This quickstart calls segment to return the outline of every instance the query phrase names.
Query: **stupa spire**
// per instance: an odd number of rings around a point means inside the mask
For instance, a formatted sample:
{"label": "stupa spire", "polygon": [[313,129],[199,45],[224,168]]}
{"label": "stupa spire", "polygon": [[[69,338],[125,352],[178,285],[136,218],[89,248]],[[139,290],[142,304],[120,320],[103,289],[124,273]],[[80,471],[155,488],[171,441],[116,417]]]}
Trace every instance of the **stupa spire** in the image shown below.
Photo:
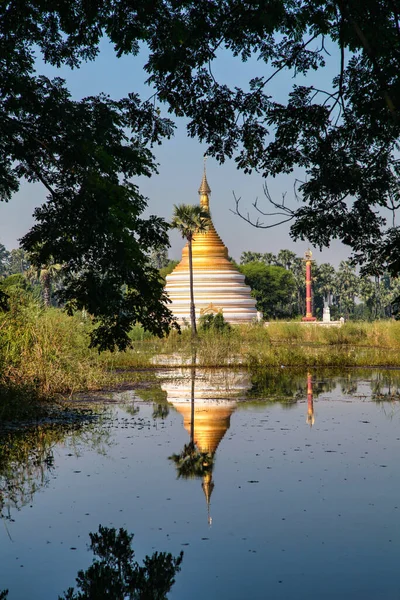
{"label": "stupa spire", "polygon": [[[257,312],[255,307],[256,301],[251,295],[251,290],[245,283],[245,277],[228,258],[228,250],[218,234],[212,222],[210,222],[208,230],[195,235],[192,241],[192,257],[194,293],[197,315],[223,313],[224,318],[230,323],[250,323],[257,318]],[[179,322],[183,324],[190,320],[190,273],[188,244],[182,249],[182,260],[166,278],[166,285],[165,289],[171,301],[170,309]],[[210,214],[209,202],[211,190],[207,180],[206,169],[204,162],[203,177],[199,188],[200,204],[201,208]]]}
{"label": "stupa spire", "polygon": [[211,526],[212,522],[212,518],[210,512],[210,505],[211,495],[215,485],[212,479],[212,472],[210,471],[203,476],[202,488],[205,495],[207,505],[208,525]]}
{"label": "stupa spire", "polygon": [[206,164],[207,156],[204,156],[204,160],[203,175],[201,183],[198,192],[200,196],[200,205],[209,212],[209,195],[211,194],[211,190],[208,183],[206,173]]}

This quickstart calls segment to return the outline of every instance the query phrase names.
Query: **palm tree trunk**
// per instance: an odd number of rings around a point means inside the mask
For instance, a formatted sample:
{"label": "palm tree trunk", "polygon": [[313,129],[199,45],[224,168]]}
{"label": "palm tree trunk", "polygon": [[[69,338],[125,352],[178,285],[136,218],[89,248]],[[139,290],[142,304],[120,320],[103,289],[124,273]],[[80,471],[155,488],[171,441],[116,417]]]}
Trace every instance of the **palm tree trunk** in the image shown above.
{"label": "palm tree trunk", "polygon": [[46,307],[50,307],[51,303],[51,279],[50,274],[48,271],[44,271],[42,276],[43,294],[43,300]]}
{"label": "palm tree trunk", "polygon": [[190,287],[190,308],[191,324],[192,336],[197,336],[196,320],[195,307],[194,301],[193,278],[193,272],[192,249],[192,239],[190,238],[188,239],[189,261]]}

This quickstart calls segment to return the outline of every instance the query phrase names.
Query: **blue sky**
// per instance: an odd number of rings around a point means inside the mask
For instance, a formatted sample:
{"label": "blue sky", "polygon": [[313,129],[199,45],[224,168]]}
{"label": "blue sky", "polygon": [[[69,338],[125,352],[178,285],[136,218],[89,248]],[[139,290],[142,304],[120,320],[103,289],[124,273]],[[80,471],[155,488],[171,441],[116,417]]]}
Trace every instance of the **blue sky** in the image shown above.
{"label": "blue sky", "polygon": [[[262,205],[264,179],[257,174],[247,175],[237,170],[233,160],[220,165],[210,157],[207,161],[207,177],[212,190],[211,208],[214,224],[233,257],[238,259],[244,250],[275,253],[287,247],[302,256],[308,246],[307,242],[293,242],[289,235],[289,226],[285,225],[266,230],[255,229],[231,212],[234,207],[233,191],[241,200],[244,212],[251,211],[251,205],[257,197]],[[159,166],[159,174],[149,179],[140,177],[138,181],[141,192],[149,198],[148,214],[156,214],[170,220],[174,204],[185,203],[193,204],[198,201],[197,191],[202,177],[203,159],[206,146],[187,136],[184,120],[178,121],[175,136],[154,150]],[[36,70],[51,77],[57,75],[65,78],[73,96],[79,98],[104,91],[117,99],[132,91],[137,92],[145,99],[151,95],[151,89],[145,85],[146,75],[142,69],[147,55],[143,52],[137,57],[124,57],[117,59],[110,44],[103,40],[100,54],[95,62],[85,64],[78,70],[63,68],[58,70],[46,65],[38,57]],[[42,186],[23,183],[20,190],[8,204],[0,203],[0,242],[10,249],[18,246],[18,240],[33,224],[32,211],[45,201],[46,193]],[[266,73],[264,64],[254,59],[244,64],[222,52],[215,64],[213,71],[217,79],[226,81],[230,85],[245,86],[252,77]],[[288,200],[292,197],[294,175],[287,175],[267,182],[273,198],[279,199],[286,191]],[[320,253],[315,250],[315,258],[319,261],[328,261],[335,265],[348,256],[348,250],[338,242],[333,242],[330,248]],[[289,74],[283,74],[274,81],[270,92],[283,100],[294,83]],[[176,232],[171,232],[171,258],[179,258],[183,243]],[[336,61],[335,52],[329,59],[332,63],[322,74],[318,74],[318,81],[321,86],[321,77],[329,81]]]}

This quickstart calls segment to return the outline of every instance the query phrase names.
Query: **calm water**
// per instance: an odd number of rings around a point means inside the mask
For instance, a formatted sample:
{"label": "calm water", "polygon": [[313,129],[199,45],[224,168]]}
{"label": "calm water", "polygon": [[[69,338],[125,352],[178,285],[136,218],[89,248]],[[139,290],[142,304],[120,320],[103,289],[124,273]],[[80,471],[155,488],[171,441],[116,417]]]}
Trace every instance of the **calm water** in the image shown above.
{"label": "calm water", "polygon": [[[138,560],[155,551],[184,552],[183,566],[169,597],[173,600],[262,599],[267,598],[400,599],[400,580],[398,561],[400,554],[400,405],[397,399],[400,376],[397,372],[379,373],[349,372],[341,376],[285,372],[253,377],[245,373],[197,371],[195,381],[188,371],[160,372],[160,384],[153,389],[115,394],[102,411],[100,402],[95,403],[100,415],[75,427],[43,425],[39,430],[28,430],[3,437],[0,459],[0,506],[3,517],[0,535],[0,589],[9,588],[9,600],[53,599],[75,583],[76,572],[90,565],[93,556],[87,551],[88,533],[102,525],[124,527],[135,534],[133,546]],[[192,434],[200,452],[208,453],[210,462],[205,473],[195,479],[176,478],[179,466],[169,456],[180,453]],[[194,412],[194,433],[191,427]]]}

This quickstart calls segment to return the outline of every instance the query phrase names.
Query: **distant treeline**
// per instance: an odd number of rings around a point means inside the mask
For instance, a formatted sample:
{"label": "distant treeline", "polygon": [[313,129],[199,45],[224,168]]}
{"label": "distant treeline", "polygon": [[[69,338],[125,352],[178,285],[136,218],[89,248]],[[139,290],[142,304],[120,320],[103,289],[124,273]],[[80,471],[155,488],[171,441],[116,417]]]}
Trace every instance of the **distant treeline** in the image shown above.
{"label": "distant treeline", "polygon": [[[312,293],[313,311],[317,317],[322,318],[323,307],[329,305],[332,319],[344,318],[355,320],[371,320],[394,317],[397,313],[400,294],[400,279],[392,277],[387,273],[370,277],[357,274],[356,269],[349,261],[341,261],[337,269],[329,263],[320,263],[313,261],[312,271],[313,277]],[[244,251],[237,266],[244,275],[257,301],[257,308],[263,315],[264,319],[272,319],[299,318],[305,314],[305,260],[286,248],[276,254]],[[2,289],[16,285],[25,285],[31,287],[43,300],[46,305],[57,304],[52,292],[63,285],[59,275],[60,264],[44,265],[42,269],[32,269],[27,254],[20,248],[9,251],[0,243],[0,281]],[[160,270],[160,274],[164,279],[180,261],[169,260],[167,248],[163,248],[149,255],[149,262]]]}
{"label": "distant treeline", "polygon": [[[333,320],[342,317],[346,319],[369,320],[393,317],[397,310],[397,300],[400,295],[400,278],[393,278],[387,273],[373,277],[358,275],[354,266],[348,261],[341,261],[337,269],[329,263],[319,263],[313,260],[312,269],[313,312],[316,316],[322,318],[323,306],[329,306]],[[254,295],[257,299],[259,308],[263,313],[265,318],[280,318],[302,316],[305,312],[305,260],[289,250],[283,249],[276,254],[270,253],[259,253],[247,251],[242,253],[239,267],[254,290]],[[290,277],[285,278],[282,273],[283,269]]]}
{"label": "distant treeline", "polygon": [[[338,319],[342,316],[347,320],[371,320],[393,317],[398,311],[397,305],[400,294],[400,279],[391,277],[388,273],[374,277],[357,275],[356,268],[348,261],[341,261],[337,269],[329,263],[320,263],[313,261],[312,269],[313,281],[312,289],[313,312],[317,317],[322,318],[323,307],[329,305],[332,319]],[[238,267],[246,277],[246,282],[251,286],[253,295],[257,301],[257,308],[263,315],[264,319],[299,318],[305,314],[305,260],[289,250],[283,249],[276,254],[247,251],[242,253]],[[169,260],[166,251],[152,255],[153,265],[160,269],[160,273],[164,277],[171,272],[178,262]]]}

